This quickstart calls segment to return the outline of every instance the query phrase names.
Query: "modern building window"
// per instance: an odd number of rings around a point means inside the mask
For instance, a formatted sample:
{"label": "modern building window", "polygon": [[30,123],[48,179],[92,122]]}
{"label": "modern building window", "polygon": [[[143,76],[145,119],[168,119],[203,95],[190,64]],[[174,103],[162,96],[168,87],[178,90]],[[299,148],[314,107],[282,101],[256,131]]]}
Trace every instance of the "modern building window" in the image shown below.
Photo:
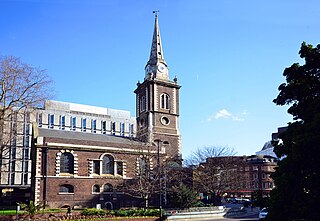
{"label": "modern building window", "polygon": [[65,116],[60,115],[59,120],[60,129],[63,130],[65,130]]}
{"label": "modern building window", "polygon": [[162,95],[161,93],[160,100],[160,106],[162,109],[166,109],[169,110],[170,108],[170,96],[167,94],[163,93]]}
{"label": "modern building window", "polygon": [[25,133],[26,135],[30,135],[30,125],[31,124],[27,123],[25,125]]}
{"label": "modern building window", "polygon": [[130,137],[132,137],[134,134],[134,126],[135,125],[131,124],[130,123],[129,132]]}
{"label": "modern building window", "polygon": [[96,119],[92,119],[91,124],[92,133],[96,133],[97,125]]}
{"label": "modern building window", "polygon": [[113,186],[111,184],[107,183],[104,185],[104,192],[113,192]]}
{"label": "modern building window", "polygon": [[23,167],[23,171],[28,171],[28,161],[26,160],[25,161],[24,160],[22,165]]}
{"label": "modern building window", "polygon": [[92,191],[94,193],[100,193],[100,186],[97,184],[93,186]]}
{"label": "modern building window", "polygon": [[114,175],[114,158],[112,156],[108,155],[104,155],[102,161],[102,174],[107,174]]}
{"label": "modern building window", "polygon": [[111,130],[111,134],[114,135],[116,134],[116,122],[111,122],[111,128],[112,126]]}
{"label": "modern building window", "polygon": [[273,188],[274,186],[273,182],[269,182],[269,188]]}
{"label": "modern building window", "polygon": [[71,124],[70,130],[71,130],[75,131],[76,129],[76,117],[71,117],[70,120],[70,126]]}
{"label": "modern building window", "polygon": [[25,135],[24,138],[24,145],[25,147],[29,147],[30,145],[30,136],[29,135]]}
{"label": "modern building window", "polygon": [[39,113],[38,116],[38,126],[41,127],[42,127],[42,113]]}
{"label": "modern building window", "polygon": [[125,123],[120,123],[120,136],[124,136],[125,134]]}
{"label": "modern building window", "polygon": [[24,185],[27,185],[28,183],[28,173],[23,173],[22,176],[22,181]]}
{"label": "modern building window", "polygon": [[106,134],[106,121],[101,121],[101,130],[102,134]]}
{"label": "modern building window", "polygon": [[87,119],[86,118],[82,118],[81,125],[81,130],[84,132],[86,132],[87,124]]}
{"label": "modern building window", "polygon": [[66,152],[61,154],[60,163],[60,172],[63,173],[73,174],[74,172],[74,157],[71,153],[67,152]]}
{"label": "modern building window", "polygon": [[268,188],[268,184],[269,183],[265,182],[263,184],[263,189],[267,189]]}
{"label": "modern building window", "polygon": [[31,148],[24,148],[23,151],[23,158],[25,159],[29,159],[29,149]]}
{"label": "modern building window", "polygon": [[49,114],[48,117],[48,127],[52,129],[53,127],[54,129],[54,115],[53,114]]}
{"label": "modern building window", "polygon": [[59,188],[59,193],[74,193],[74,187],[73,186],[68,184],[63,184],[65,185],[61,185]]}

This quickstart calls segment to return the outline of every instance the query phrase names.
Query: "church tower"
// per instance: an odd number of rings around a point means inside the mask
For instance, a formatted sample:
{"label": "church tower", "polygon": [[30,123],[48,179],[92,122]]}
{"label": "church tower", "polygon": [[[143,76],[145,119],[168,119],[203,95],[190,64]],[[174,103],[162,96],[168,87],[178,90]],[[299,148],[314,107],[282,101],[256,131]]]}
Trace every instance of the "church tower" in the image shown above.
{"label": "church tower", "polygon": [[135,91],[136,97],[137,134],[137,138],[144,142],[147,142],[155,145],[159,142],[162,150],[165,149],[166,155],[180,161],[181,157],[181,141],[179,125],[179,90],[181,86],[179,87],[176,76],[172,81],[169,79],[168,66],[164,58],[158,21],[158,16],[156,12],[155,17],[155,22],[151,48],[150,57],[145,67],[145,75],[143,83],[138,83]]}

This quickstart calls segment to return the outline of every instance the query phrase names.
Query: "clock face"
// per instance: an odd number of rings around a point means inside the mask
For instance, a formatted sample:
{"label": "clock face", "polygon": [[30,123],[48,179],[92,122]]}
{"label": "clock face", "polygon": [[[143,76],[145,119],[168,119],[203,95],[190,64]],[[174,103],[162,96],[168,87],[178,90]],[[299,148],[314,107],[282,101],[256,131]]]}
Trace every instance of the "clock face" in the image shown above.
{"label": "clock face", "polygon": [[159,64],[158,67],[158,71],[162,73],[165,72],[166,68],[167,67],[163,64]]}
{"label": "clock face", "polygon": [[164,116],[163,117],[162,116],[160,120],[163,125],[169,125],[170,123],[170,122],[169,118],[168,118]]}

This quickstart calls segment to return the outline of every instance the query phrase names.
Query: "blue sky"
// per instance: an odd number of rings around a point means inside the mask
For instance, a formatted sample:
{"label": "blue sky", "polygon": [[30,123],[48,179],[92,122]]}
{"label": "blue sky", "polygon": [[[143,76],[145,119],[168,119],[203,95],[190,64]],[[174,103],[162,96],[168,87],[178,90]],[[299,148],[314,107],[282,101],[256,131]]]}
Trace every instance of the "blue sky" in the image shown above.
{"label": "blue sky", "polygon": [[316,0],[271,0],[267,1],[247,0],[165,0],[67,0],[0,0],[0,55],[13,55],[19,57],[25,62],[45,69],[55,82],[56,100],[128,110],[135,116],[135,96],[133,92],[138,80],[142,81],[144,77],[144,68],[149,57],[154,21],[153,10],[160,10],[159,21],[165,59],[169,67],[170,78],[178,77],[178,82],[182,86],[180,94],[180,123],[184,158],[197,148],[208,146],[228,146],[234,148],[239,155],[250,155],[261,149],[264,143],[270,139],[272,133],[292,119],[286,112],[287,108],[276,106],[272,101],[278,94],[278,86],[286,80],[282,75],[284,68],[295,62],[302,62],[298,54],[302,41],[315,45],[320,43],[320,2]]}

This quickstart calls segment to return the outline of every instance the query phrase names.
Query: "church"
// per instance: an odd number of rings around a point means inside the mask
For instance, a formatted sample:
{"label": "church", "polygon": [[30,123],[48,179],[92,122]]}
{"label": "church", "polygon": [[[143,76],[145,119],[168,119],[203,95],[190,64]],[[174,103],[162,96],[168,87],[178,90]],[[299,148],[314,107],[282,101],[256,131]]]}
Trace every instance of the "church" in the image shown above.
{"label": "church", "polygon": [[36,111],[35,122],[33,126],[33,140],[31,150],[31,198],[37,203],[44,203],[49,208],[73,207],[75,208],[99,206],[110,209],[125,207],[142,206],[141,200],[132,194],[127,194],[125,185],[136,178],[140,171],[148,169],[150,175],[156,179],[156,169],[166,162],[171,161],[181,166],[181,139],[179,125],[179,86],[177,78],[170,80],[168,66],[164,58],[157,13],[156,13],[150,56],[145,68],[145,73],[143,83],[138,82],[135,90],[136,98],[136,118],[130,116],[130,112],[126,111],[55,101],[47,101],[44,108]]}

